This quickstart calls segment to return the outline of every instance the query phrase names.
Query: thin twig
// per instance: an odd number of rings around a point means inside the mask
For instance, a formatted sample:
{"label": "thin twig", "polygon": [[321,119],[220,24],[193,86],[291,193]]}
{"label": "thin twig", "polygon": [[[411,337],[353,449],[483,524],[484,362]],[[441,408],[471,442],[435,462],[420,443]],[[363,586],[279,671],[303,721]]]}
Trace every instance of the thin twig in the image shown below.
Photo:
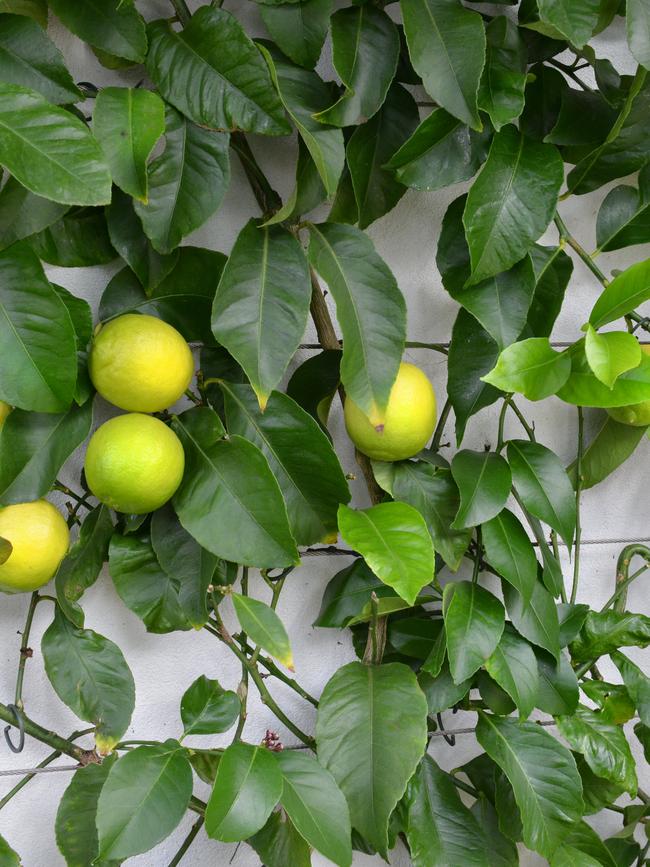
{"label": "thin twig", "polygon": [[570,598],[571,605],[575,603],[577,596],[580,574],[581,521],[581,498],[583,483],[582,465],[584,446],[584,419],[583,408],[578,406],[578,439],[576,469],[576,486],[575,495],[576,517],[575,537],[574,546],[574,565],[572,586]]}
{"label": "thin twig", "polygon": [[168,867],[177,867],[193,842],[204,823],[204,818],[201,814],[192,827],[175,855],[169,863]]}

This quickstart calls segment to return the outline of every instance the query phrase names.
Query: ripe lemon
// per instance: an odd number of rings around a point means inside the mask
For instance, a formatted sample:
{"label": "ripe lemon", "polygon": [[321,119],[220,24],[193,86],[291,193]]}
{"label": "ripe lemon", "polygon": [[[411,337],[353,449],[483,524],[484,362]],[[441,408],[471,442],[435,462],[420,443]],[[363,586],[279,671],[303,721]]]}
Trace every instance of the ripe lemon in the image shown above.
{"label": "ripe lemon", "polygon": [[1,429],[7,417],[13,408],[5,402],[0,400],[0,429]]}
{"label": "ripe lemon", "polygon": [[427,443],[434,431],[436,420],[436,403],[434,390],[426,375],[416,366],[405,362],[400,365],[397,377],[390,394],[383,429],[377,430],[358,406],[350,398],[346,399],[344,413],[348,434],[358,449],[371,458],[383,461],[394,461],[408,458],[418,453]]}
{"label": "ripe lemon", "polygon": [[[650,399],[636,404],[611,408],[607,410],[609,415],[616,421],[627,425],[636,426],[646,426],[650,425]],[[644,345],[640,347],[645,354],[650,354],[650,346]]]}
{"label": "ripe lemon", "polygon": [[159,508],[171,498],[180,484],[184,469],[184,452],[180,441],[173,431],[158,419],[143,414],[131,413],[114,418],[101,425],[91,438],[86,453],[85,468],[86,480],[91,491],[100,501],[121,512],[132,514],[144,514]]}
{"label": "ripe lemon", "polygon": [[89,370],[92,381],[99,394],[115,406],[133,412],[157,412],[175,403],[189,386],[194,372],[194,362],[188,344],[176,329],[156,317],[136,314],[125,314],[105,324],[94,337],[89,357]]}
{"label": "ripe lemon", "polygon": [[0,590],[10,593],[36,590],[48,582],[54,575],[69,546],[69,531],[66,522],[58,510],[47,500],[10,505],[0,509],[0,536],[13,544],[9,557],[0,567]]}

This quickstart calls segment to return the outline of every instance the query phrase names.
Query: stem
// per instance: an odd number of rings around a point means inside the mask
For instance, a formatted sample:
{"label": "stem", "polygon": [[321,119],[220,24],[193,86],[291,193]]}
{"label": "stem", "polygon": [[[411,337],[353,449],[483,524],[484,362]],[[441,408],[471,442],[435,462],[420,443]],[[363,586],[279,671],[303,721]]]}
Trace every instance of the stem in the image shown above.
{"label": "stem", "polygon": [[33,621],[35,611],[39,601],[39,596],[38,591],[33,591],[31,597],[19,652],[19,661],[16,682],[14,705],[22,711],[24,704],[22,698],[23,683],[26,663],[27,659],[31,656],[31,652],[28,647],[30,633]]}
{"label": "stem", "polygon": [[482,537],[481,526],[476,526],[476,554],[473,567],[472,583],[477,584],[481,570],[482,548]]}
{"label": "stem", "polygon": [[[626,606],[627,596],[627,590],[632,581],[650,567],[650,549],[646,546],[642,544],[633,544],[625,547],[619,556],[616,569],[616,588],[615,592],[605,605],[602,610],[607,610],[611,605],[615,605],[615,609],[619,611],[624,611]],[[629,570],[632,560],[635,556],[639,556],[643,558],[645,562],[645,566],[636,572],[633,576],[629,576]]]}
{"label": "stem", "polygon": [[91,496],[89,493],[81,495],[77,493],[68,486],[62,483],[60,480],[56,479],[52,489],[68,496],[75,500],[77,504],[77,508],[82,506],[90,512],[94,507],[87,502],[87,497]]}
{"label": "stem", "polygon": [[584,263],[604,286],[607,286],[609,282],[604,274],[596,264],[588,253],[571,234],[562,217],[556,212],[554,217],[554,221],[560,235],[560,239],[565,241],[576,253],[580,257]]}
{"label": "stem", "polygon": [[444,771],[456,787],[477,799],[479,796],[479,792],[473,787],[469,784],[459,779],[453,774]]}
{"label": "stem", "polygon": [[258,163],[244,134],[240,132],[233,132],[231,136],[231,146],[238,156],[248,180],[249,184],[264,217],[269,217],[282,206],[281,198],[272,187]]}
{"label": "stem", "polygon": [[406,348],[427,349],[438,352],[447,356],[449,351],[447,345],[440,343],[431,343],[415,341],[407,341],[405,344]]}
{"label": "stem", "polygon": [[169,863],[168,867],[176,867],[180,862],[190,847],[204,823],[204,818],[201,814],[192,827],[176,854]]}
{"label": "stem", "polygon": [[[248,681],[249,679],[247,667],[242,662],[241,673],[241,678],[238,690],[241,704],[238,723],[231,743],[238,742],[241,738],[246,723],[247,715]],[[242,572],[241,585],[242,595],[248,595],[248,567],[243,567]],[[247,637],[245,632],[241,632],[241,641],[246,642]],[[217,614],[217,608],[214,613]]]}
{"label": "stem", "polygon": [[[271,675],[282,682],[315,707],[318,707],[318,700],[309,693],[294,679],[285,674],[271,659],[260,654],[257,661]],[[241,642],[241,634],[238,638],[244,652],[251,654],[255,651],[249,644]]]}
{"label": "stem", "polygon": [[190,22],[191,14],[185,0],[169,0],[175,11],[179,22],[184,26]]}
{"label": "stem", "polygon": [[431,444],[431,450],[435,451],[439,451],[445,426],[447,422],[452,409],[451,403],[449,399],[447,399],[442,409],[438,423],[435,430]]}
{"label": "stem", "polygon": [[504,399],[499,418],[498,427],[498,434],[497,443],[495,451],[500,454],[504,446],[504,432],[505,420],[509,406],[513,398],[514,394],[509,394]]}
{"label": "stem", "polygon": [[578,84],[582,89],[588,92],[592,92],[592,89],[575,74],[575,67],[568,66],[565,64],[552,58],[547,62],[559,69]]}
{"label": "stem", "polygon": [[[70,756],[83,764],[87,763],[90,751],[83,749],[72,744],[70,740],[44,728],[29,718],[21,710],[25,733],[46,744],[63,754]],[[14,727],[16,726],[16,721],[12,713],[6,705],[0,703],[0,719]]]}
{"label": "stem", "polygon": [[527,435],[532,442],[536,441],[534,426],[529,425],[522,412],[515,403],[513,399],[510,399],[509,405],[517,417],[520,423],[524,429]]}
{"label": "stem", "polygon": [[601,612],[607,611],[627,590],[630,585],[642,574],[648,570],[649,565],[645,565],[629,576],[624,579],[618,586],[616,590],[601,609]]}
{"label": "stem", "polygon": [[578,406],[578,440],[576,470],[576,490],[575,494],[576,510],[576,523],[574,549],[574,566],[572,588],[570,598],[571,605],[575,603],[579,585],[580,563],[581,523],[581,497],[583,484],[582,467],[582,463],[584,447],[584,419],[583,408]]}

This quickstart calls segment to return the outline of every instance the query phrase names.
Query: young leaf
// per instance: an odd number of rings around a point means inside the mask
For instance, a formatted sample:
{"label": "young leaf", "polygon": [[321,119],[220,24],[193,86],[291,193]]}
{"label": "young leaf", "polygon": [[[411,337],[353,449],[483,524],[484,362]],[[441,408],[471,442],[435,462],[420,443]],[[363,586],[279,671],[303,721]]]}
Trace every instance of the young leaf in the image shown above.
{"label": "young leaf", "polygon": [[95,101],[93,117],[93,130],[102,148],[111,171],[114,183],[131,196],[146,203],[148,195],[147,162],[156,143],[165,131],[165,112],[164,103],[155,93],[139,88],[106,87],[100,90]]}
{"label": "young leaf", "polygon": [[259,227],[251,219],[238,236],[219,283],[212,311],[212,326],[215,337],[241,365],[250,380],[263,411],[272,391],[279,383],[302,338],[308,317],[311,292],[308,264],[299,241],[281,226]]}
{"label": "young leaf", "polygon": [[341,365],[341,379],[348,395],[368,416],[374,425],[382,424],[390,392],[395,380],[404,348],[406,327],[405,302],[393,274],[376,252],[371,240],[363,232],[350,226],[327,223],[310,227],[309,259],[312,265],[327,282],[336,302],[337,315],[343,334],[343,355]]}
{"label": "young leaf", "polygon": [[571,361],[569,355],[553,350],[547,337],[537,337],[526,339],[506,347],[499,356],[496,366],[482,380],[504,391],[521,393],[528,399],[534,401],[541,400],[557,392],[567,381],[571,372]]}
{"label": "young leaf", "polygon": [[516,24],[504,15],[494,17],[486,28],[487,44],[486,64],[484,69],[478,94],[478,104],[480,109],[487,112],[496,130],[518,118],[523,110],[525,101],[524,94],[527,76],[527,55],[525,43]]}
{"label": "young leaf", "polygon": [[525,720],[530,714],[537,703],[538,693],[538,674],[536,657],[530,645],[511,628],[506,628],[495,650],[485,663],[486,670],[490,675],[508,694],[514,702],[519,711],[520,720]]}
{"label": "young leaf", "polygon": [[176,828],[186,811],[192,794],[192,768],[177,740],[168,741],[150,746],[140,746],[125,754],[112,766],[99,798],[97,809],[97,826],[99,838],[99,858],[104,861],[125,859],[147,851],[166,838]]}
{"label": "young leaf", "polygon": [[501,456],[494,453],[463,450],[454,456],[451,466],[451,471],[460,493],[460,505],[455,519],[452,525],[453,530],[471,527],[488,521],[501,511],[509,495],[512,482],[511,473],[507,463]]}
{"label": "young leaf", "polygon": [[636,338],[627,332],[616,331],[600,333],[595,330],[590,324],[587,330],[585,342],[585,354],[590,367],[596,377],[611,389],[620,375],[638,366],[642,360],[641,348]]}
{"label": "young leaf", "polygon": [[90,764],[77,770],[74,774],[60,801],[55,820],[55,829],[57,844],[69,867],[81,867],[86,864],[92,864],[98,855],[99,847],[96,819],[98,798],[118,754],[113,754],[103,760],[101,764]]}
{"label": "young leaf", "polygon": [[313,758],[304,753],[287,750],[278,754],[277,758],[283,779],[283,790],[280,802],[298,831],[311,846],[339,867],[348,867],[352,864],[351,833],[349,811],[345,798],[330,773]]}
{"label": "young leaf", "polygon": [[287,632],[281,620],[274,610],[264,603],[250,597],[233,593],[232,598],[236,614],[243,631],[247,633],[252,641],[288,668],[294,670],[293,657]]}
{"label": "young leaf", "polygon": [[643,354],[639,365],[618,377],[611,389],[595,377],[588,364],[585,352],[585,340],[580,340],[566,351],[571,360],[572,369],[568,380],[558,392],[558,398],[575,405],[607,408],[614,407],[627,407],[650,399],[650,356]]}
{"label": "young leaf", "polygon": [[425,750],[427,707],[426,701],[413,673],[407,666],[397,663],[367,666],[359,662],[351,662],[338,670],[326,685],[319,703],[316,735],[319,761],[330,771],[348,801],[352,826],[385,858],[388,848],[388,824],[390,816],[401,797]]}
{"label": "young leaf", "polygon": [[596,329],[625,315],[639,305],[650,299],[650,258],[636,263],[615,277],[602,292],[592,310],[589,319],[590,324]]}
{"label": "young leaf", "polygon": [[540,19],[575,46],[581,49],[589,40],[597,27],[600,5],[599,0],[538,0],[538,4]]}
{"label": "young leaf", "polygon": [[472,272],[469,281],[470,285],[504,271],[523,258],[551,222],[564,175],[562,160],[555,146],[538,143],[526,137],[508,124],[494,137],[487,161],[469,192],[463,218],[471,256]]}
{"label": "young leaf", "polygon": [[505,612],[502,604],[494,595],[476,583],[465,581],[448,583],[444,589],[443,606],[447,651],[452,678],[457,685],[470,678],[486,661],[494,652],[503,634],[505,619]]}
{"label": "young leaf", "polygon": [[93,0],[50,0],[50,5],[53,11],[66,27],[81,39],[95,48],[114,56],[138,63],[143,62],[147,49],[147,39],[144,21],[134,5],[133,0],[107,0],[103,2],[99,13]]}
{"label": "young leaf", "polygon": [[281,772],[273,754],[264,747],[239,742],[227,747],[220,760],[214,785],[205,814],[206,828],[209,837],[226,842],[235,842],[248,838],[263,827],[282,794],[283,782]]}
{"label": "young leaf", "polygon": [[164,99],[197,125],[226,132],[235,129],[269,135],[283,135],[290,132],[279,99],[271,83],[268,69],[258,50],[234,16],[221,8],[203,6],[193,16],[183,30],[176,32],[166,20],[153,21],[148,28],[150,45],[146,63],[148,72]]}
{"label": "young leaf", "polygon": [[528,603],[523,598],[511,585],[503,584],[503,594],[507,611],[517,631],[532,643],[546,650],[555,658],[559,660],[560,650],[560,630],[557,609],[553,598],[539,579],[535,584],[533,593]]}
{"label": "young leaf", "polygon": [[482,525],[482,541],[487,561],[497,570],[499,574],[515,588],[526,602],[530,600],[537,582],[538,563],[534,548],[526,532],[518,518],[507,509],[503,509],[498,515]]}
{"label": "young leaf", "polygon": [[485,60],[485,30],[480,15],[466,8],[457,0],[401,0],[401,8],[409,54],[413,66],[422,79],[427,93],[440,105],[450,113],[474,129],[481,130],[482,126],[477,107],[477,94]]}
{"label": "young leaf", "polygon": [[259,13],[271,37],[284,54],[295,63],[308,69],[313,69],[318,61],[329,28],[332,0],[304,0],[304,2],[273,4],[259,3]]}
{"label": "young leaf", "polygon": [[393,502],[380,504],[365,510],[354,510],[341,503],[338,513],[339,528],[345,541],[359,551],[375,574],[386,584],[390,586],[411,605],[415,604],[419,591],[432,580],[434,573],[434,549],[423,517],[416,509],[404,503]]}
{"label": "young leaf", "polygon": [[203,675],[195,680],[185,692],[181,700],[180,713],[184,728],[184,735],[195,735],[221,733],[227,731],[234,723],[240,714],[241,702],[238,695],[232,691],[227,691],[222,688],[217,680],[212,680]]}

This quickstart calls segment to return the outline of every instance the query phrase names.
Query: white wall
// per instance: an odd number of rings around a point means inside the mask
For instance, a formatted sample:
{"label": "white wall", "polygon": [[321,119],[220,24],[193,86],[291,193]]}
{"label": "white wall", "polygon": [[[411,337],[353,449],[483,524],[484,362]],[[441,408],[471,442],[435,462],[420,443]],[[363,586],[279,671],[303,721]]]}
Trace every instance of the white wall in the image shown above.
{"label": "white wall", "polygon": [[[117,596],[106,571],[83,599],[87,626],[113,639],[122,649],[136,680],[137,705],[127,737],[161,739],[180,735],[178,708],[183,691],[201,673],[220,680],[228,689],[237,687],[240,666],[209,633],[150,635]],[[437,238],[446,206],[463,190],[456,188],[434,194],[408,192],[396,209],[369,229],[377,247],[394,272],[409,304],[409,340],[448,341],[457,307],[442,288],[435,262]],[[597,608],[612,594],[616,558],[625,540],[650,539],[650,485],[646,482],[649,445],[645,440],[624,469],[584,496],[581,600]],[[312,628],[326,582],[348,562],[343,558],[310,558],[289,577],[279,611],[293,639],[298,679],[317,696],[332,673],[353,655],[347,634]],[[64,863],[54,842],[54,822],[58,801],[70,777],[62,773],[38,777],[0,813],[0,831],[22,856],[25,867],[55,867]],[[31,640],[36,655],[28,662],[24,693],[28,715],[60,733],[71,732],[79,722],[56,697],[44,673],[39,647],[41,635],[51,620],[50,604],[40,604]],[[230,192],[218,215],[186,241],[228,252],[239,230],[258,209],[235,158]],[[575,457],[575,410],[553,398],[537,405],[520,403],[534,423],[540,440],[554,448],[567,463]],[[28,595],[0,599],[0,700],[12,700],[19,639],[28,603]],[[573,342],[599,290],[599,285],[579,261],[553,339]],[[101,68],[90,51],[55,24],[51,30],[77,80],[91,80],[98,84],[135,83],[142,77],[140,71],[121,76]],[[259,138],[252,141],[260,162],[283,197],[292,190],[295,143]],[[51,278],[96,305],[114,267],[87,269],[49,269]],[[562,212],[580,240],[593,250],[595,218],[601,193],[567,202]],[[226,866],[236,847],[210,841],[202,830],[182,864]],[[161,867],[169,862],[193,822],[188,815],[176,832],[156,849],[129,862],[136,867]],[[287,744],[294,739],[253,696],[245,736],[254,743],[268,727],[278,730]],[[496,441],[496,412],[492,407],[470,420],[465,445],[477,448]],[[471,737],[464,737],[454,749],[434,740],[432,755],[445,769],[457,766],[479,751]],[[22,754],[14,757],[0,740],[0,769],[33,767],[50,749],[29,738]],[[426,369],[444,403],[446,366],[442,355],[414,349],[406,357]],[[284,686],[269,682],[278,700],[304,728],[312,728],[314,711]],[[333,407],[332,429],[346,472],[357,469],[343,429],[340,408]],[[623,69],[628,61],[622,28],[611,28],[602,49]],[[649,255],[649,250],[637,248],[603,256],[600,265],[606,272]],[[253,3],[236,2],[237,13],[253,34],[264,33]],[[642,579],[631,588],[629,608],[650,613],[647,591]],[[232,862],[235,867],[256,867],[260,861],[248,846],[242,844]],[[140,3],[150,17],[169,16],[169,5],[162,0]],[[618,830],[616,815],[609,813],[595,822],[605,836]],[[447,715],[448,727],[472,724],[474,715]],[[603,413],[587,412],[587,433],[594,431]],[[65,479],[74,485],[79,475],[80,454]],[[380,859],[357,855],[356,867],[380,864]],[[15,784],[16,778],[0,778],[0,797]],[[355,498],[358,505],[365,505],[363,485],[355,483]],[[196,745],[219,745],[219,738],[196,737]],[[394,855],[394,865],[407,867],[408,859],[402,851]],[[546,862],[527,854],[521,864],[534,865]],[[629,653],[641,664],[647,664],[647,654]],[[521,436],[516,424],[509,422],[508,435]],[[98,407],[96,422],[101,422],[109,410]],[[315,854],[314,867],[330,863]],[[603,544],[588,544],[599,539],[621,540]],[[198,795],[208,794],[202,784],[195,787]],[[259,586],[260,598],[266,599],[266,587]],[[644,760],[636,749],[642,774]],[[549,231],[549,244],[557,238]]]}

